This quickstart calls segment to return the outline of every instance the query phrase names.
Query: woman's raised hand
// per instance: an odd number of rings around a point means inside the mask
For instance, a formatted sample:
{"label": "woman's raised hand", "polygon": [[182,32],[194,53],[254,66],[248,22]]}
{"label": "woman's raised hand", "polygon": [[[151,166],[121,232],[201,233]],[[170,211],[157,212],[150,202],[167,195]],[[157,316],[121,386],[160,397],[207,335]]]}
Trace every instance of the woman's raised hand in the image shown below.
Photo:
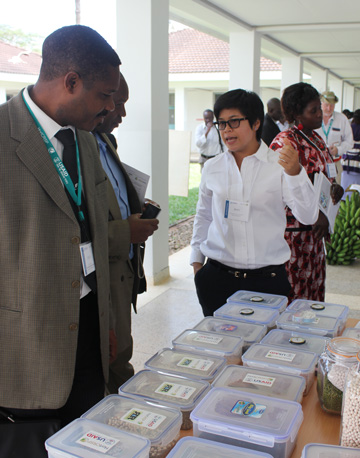
{"label": "woman's raised hand", "polygon": [[287,174],[292,176],[300,174],[301,168],[297,150],[292,146],[290,141],[288,138],[284,138],[284,144],[283,148],[279,152],[279,159],[278,163],[282,166]]}

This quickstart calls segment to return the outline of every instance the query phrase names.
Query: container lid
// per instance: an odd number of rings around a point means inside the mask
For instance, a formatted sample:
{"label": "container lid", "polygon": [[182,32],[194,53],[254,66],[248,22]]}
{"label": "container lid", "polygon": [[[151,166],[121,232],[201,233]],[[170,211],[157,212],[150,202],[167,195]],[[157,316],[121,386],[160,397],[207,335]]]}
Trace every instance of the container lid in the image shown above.
{"label": "container lid", "polygon": [[341,318],[346,320],[349,312],[349,307],[344,305],[328,303],[324,302],[317,302],[310,300],[301,299],[297,299],[290,304],[287,308],[287,310],[310,310],[314,312],[318,315],[328,316],[336,318]]}
{"label": "container lid", "polygon": [[302,397],[306,384],[304,377],[282,373],[278,371],[272,371],[236,365],[227,365],[212,384],[212,387],[225,387],[249,393],[253,393],[293,401],[297,401]]}
{"label": "container lid", "polygon": [[180,430],[182,422],[182,414],[178,409],[174,409],[162,406],[157,406],[143,400],[134,399],[123,396],[115,395],[109,395],[80,417],[115,427],[140,436],[150,440],[152,446],[159,446],[166,445],[176,437]]}
{"label": "container lid", "polygon": [[360,328],[345,328],[345,329],[342,334],[342,337],[346,337],[353,338],[359,340],[360,340]]}
{"label": "container lid", "polygon": [[184,331],[172,341],[172,344],[175,348],[180,345],[184,347],[192,348],[198,351],[214,353],[225,356],[225,357],[233,355],[241,355],[243,344],[243,338],[241,337],[220,334],[213,332],[196,330],[192,329],[188,329]]}
{"label": "container lid", "polygon": [[207,354],[173,349],[168,348],[164,348],[145,362],[145,368],[159,372],[188,377],[199,380],[213,380],[214,378],[226,364],[226,360],[224,357]]}
{"label": "container lid", "polygon": [[254,450],[213,441],[201,438],[188,436],[181,439],[167,456],[167,458],[224,458],[272,458],[272,455]]}
{"label": "container lid", "polygon": [[227,302],[241,303],[243,304],[254,305],[254,304],[262,306],[276,309],[281,311],[285,309],[288,302],[288,298],[286,296],[256,292],[243,290],[239,290],[227,299]]}
{"label": "container lid", "polygon": [[214,316],[219,317],[246,322],[250,322],[256,324],[260,324],[265,325],[269,327],[274,325],[276,320],[279,316],[279,312],[277,310],[269,308],[270,309],[256,305],[248,305],[231,303],[229,302],[218,309],[214,312]]}
{"label": "container lid", "polygon": [[326,345],[330,338],[317,335],[313,334],[308,334],[295,331],[280,329],[273,329],[259,342],[262,344],[278,345],[290,348],[296,348],[305,351],[310,351],[315,353],[319,356],[325,349]]}
{"label": "container lid", "polygon": [[331,317],[320,316],[311,311],[290,311],[290,310],[282,313],[276,321],[277,328],[299,330],[302,332],[326,336],[325,335],[336,333],[340,324],[338,319]]}
{"label": "container lid", "polygon": [[233,390],[228,388],[213,388],[194,410],[190,415],[191,420],[196,423],[199,431],[205,430],[209,433],[214,433],[220,436],[225,436],[264,446],[273,447],[275,442],[286,442],[290,437],[294,441],[303,419],[301,404],[295,402]]}
{"label": "container lid", "polygon": [[150,442],[148,439],[119,430],[106,425],[85,419],[76,419],[58,432],[46,440],[45,447],[49,452],[56,451],[63,456],[88,458],[108,456],[117,457],[139,457],[148,456],[150,449]]}
{"label": "container lid", "polygon": [[305,446],[302,452],[301,458],[344,458],[359,457],[359,449],[331,445],[323,444],[310,443]]}
{"label": "container lid", "polygon": [[206,317],[193,328],[194,329],[220,333],[230,335],[239,336],[243,338],[244,342],[251,343],[259,342],[262,337],[266,334],[267,328],[265,325],[256,324],[241,322],[234,320],[230,320],[226,318],[216,317],[208,316],[210,317]]}
{"label": "container lid", "polygon": [[168,374],[164,374],[149,370],[142,370],[137,373],[126,382],[119,388],[119,394],[121,394],[139,399],[144,399],[160,405],[165,405],[185,411],[192,410],[202,397],[209,391],[210,387],[209,383],[202,380],[197,380]]}
{"label": "container lid", "polygon": [[342,358],[348,361],[352,360],[356,361],[356,356],[360,349],[360,340],[340,336],[342,337],[336,337],[330,340],[327,344],[327,350],[331,353],[338,357]]}
{"label": "container lid", "polygon": [[314,371],[318,357],[316,353],[295,349],[289,349],[279,346],[272,345],[254,344],[247,350],[243,356],[243,361],[244,365],[250,365],[250,363],[256,363],[257,367],[274,370],[282,371],[288,373],[292,373],[296,375],[308,373]]}

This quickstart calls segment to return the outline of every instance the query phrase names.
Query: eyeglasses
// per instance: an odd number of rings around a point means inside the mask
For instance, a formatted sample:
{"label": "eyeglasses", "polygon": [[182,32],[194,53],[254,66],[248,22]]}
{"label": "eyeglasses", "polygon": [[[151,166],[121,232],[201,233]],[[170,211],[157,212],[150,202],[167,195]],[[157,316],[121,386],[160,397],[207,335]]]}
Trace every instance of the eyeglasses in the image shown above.
{"label": "eyeglasses", "polygon": [[223,121],[215,122],[214,123],[218,128],[220,130],[225,130],[227,123],[231,129],[235,129],[238,128],[241,122],[241,121],[249,119],[246,117],[242,117],[244,118],[234,118],[227,121]]}

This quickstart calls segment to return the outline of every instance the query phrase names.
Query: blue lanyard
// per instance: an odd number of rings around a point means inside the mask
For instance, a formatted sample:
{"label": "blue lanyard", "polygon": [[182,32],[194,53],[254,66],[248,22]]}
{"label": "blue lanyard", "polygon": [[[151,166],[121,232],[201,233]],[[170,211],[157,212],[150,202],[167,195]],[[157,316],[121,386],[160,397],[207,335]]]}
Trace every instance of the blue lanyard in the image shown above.
{"label": "blue lanyard", "polygon": [[80,164],[79,151],[77,138],[75,133],[76,157],[78,173],[78,189],[76,195],[76,189],[66,168],[39,122],[25,99],[24,94],[22,94],[24,102],[32,117],[47,148],[51,158],[61,180],[78,208],[78,215],[79,221],[84,221],[84,215],[80,208],[81,204],[81,199],[82,183],[80,169]]}
{"label": "blue lanyard", "polygon": [[330,122],[330,123],[329,127],[327,131],[325,131],[325,126],[323,121],[322,123],[322,129],[326,137],[326,144],[328,144],[328,138],[333,122],[333,117]]}

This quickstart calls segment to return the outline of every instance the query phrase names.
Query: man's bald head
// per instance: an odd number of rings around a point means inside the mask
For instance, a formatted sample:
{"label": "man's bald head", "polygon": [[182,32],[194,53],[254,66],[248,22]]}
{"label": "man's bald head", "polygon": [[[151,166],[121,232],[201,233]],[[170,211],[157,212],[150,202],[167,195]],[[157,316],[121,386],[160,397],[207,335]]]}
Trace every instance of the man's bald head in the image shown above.
{"label": "man's bald head", "polygon": [[281,106],[280,100],[277,98],[271,98],[267,103],[267,107],[268,113],[272,119],[276,121],[280,120],[282,115]]}

